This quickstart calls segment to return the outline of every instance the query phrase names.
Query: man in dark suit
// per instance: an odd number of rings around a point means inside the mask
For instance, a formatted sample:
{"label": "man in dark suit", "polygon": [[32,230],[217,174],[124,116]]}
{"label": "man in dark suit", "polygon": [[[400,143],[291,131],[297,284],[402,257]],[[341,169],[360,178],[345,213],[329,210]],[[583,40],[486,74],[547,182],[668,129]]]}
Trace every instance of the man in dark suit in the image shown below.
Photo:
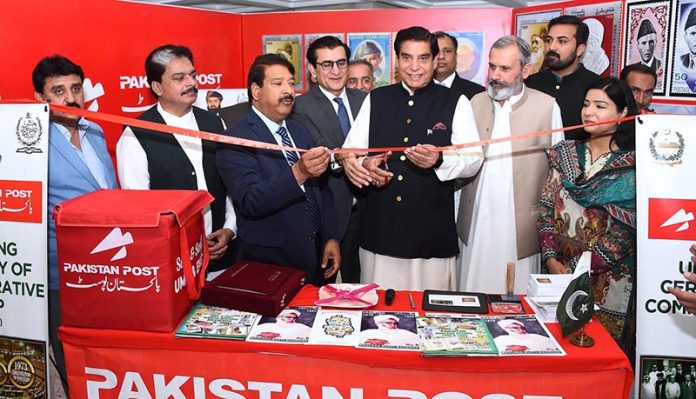
{"label": "man in dark suit", "polygon": [[684,380],[680,385],[681,394],[681,398],[686,399],[696,399],[696,382],[693,381],[691,374],[686,374],[683,376]]}
{"label": "man in dark suit", "polygon": [[442,31],[432,33],[437,37],[439,50],[437,58],[437,64],[434,76],[435,83],[457,90],[460,93],[470,99],[475,95],[485,90],[483,86],[462,78],[456,73],[457,59],[457,41],[455,37]]}
{"label": "man in dark suit", "polygon": [[329,150],[325,147],[314,147],[314,140],[304,126],[298,122],[287,118],[291,113],[294,102],[294,66],[280,54],[265,54],[256,58],[249,71],[247,91],[252,107],[244,119],[227,130],[226,134],[246,139],[289,147],[310,148],[307,152],[282,151],[226,145],[219,146],[216,157],[218,169],[237,210],[241,258],[293,267],[307,271],[307,281],[317,285],[336,274],[341,264],[341,258],[336,226],[336,218],[331,191],[326,185],[321,185],[318,177],[326,171],[330,160]]}
{"label": "man in dark suit", "polygon": [[655,112],[648,107],[650,106],[657,80],[657,76],[654,70],[640,63],[627,65],[620,73],[620,79],[626,83],[631,90],[639,112],[645,112],[650,113]]}
{"label": "man in dark suit", "polygon": [[[307,93],[297,98],[293,114],[309,131],[318,145],[333,148],[341,148],[354,119],[357,115],[366,93],[358,90],[346,88],[347,74],[347,63],[350,56],[350,48],[334,36],[324,36],[314,41],[307,50],[307,59],[310,72],[316,79],[317,85],[312,87]],[[342,259],[341,274],[342,281],[346,283],[360,283],[360,265],[358,251],[358,235],[359,229],[357,199],[359,193],[357,188],[348,181],[341,168],[336,168],[329,171],[329,185],[334,196],[334,201],[338,222],[338,237],[340,238]]]}

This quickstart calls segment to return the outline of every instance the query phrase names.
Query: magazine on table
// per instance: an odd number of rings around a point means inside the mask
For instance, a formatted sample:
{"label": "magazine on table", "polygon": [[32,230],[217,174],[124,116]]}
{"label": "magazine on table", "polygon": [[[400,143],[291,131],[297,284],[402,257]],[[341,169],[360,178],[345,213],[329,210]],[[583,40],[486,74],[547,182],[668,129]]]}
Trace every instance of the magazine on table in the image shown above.
{"label": "magazine on table", "polygon": [[247,337],[247,341],[281,343],[298,343],[303,344],[308,342],[317,312],[318,307],[287,307],[281,311],[277,317],[262,316],[258,318]]}
{"label": "magazine on table", "polygon": [[418,333],[420,340],[423,356],[498,356],[498,350],[484,320],[480,318],[439,317],[421,317],[417,318]]}
{"label": "magazine on table", "polygon": [[565,352],[545,326],[535,315],[507,315],[505,316],[485,316],[483,317],[498,349],[501,356],[531,355],[555,355],[564,356]]}
{"label": "magazine on table", "polygon": [[419,340],[417,333],[416,321],[417,313],[413,312],[364,311],[363,311],[358,345],[357,348],[384,349],[407,350],[420,351]]}
{"label": "magazine on table", "polygon": [[334,310],[320,309],[317,313],[316,317],[309,339],[309,344],[349,346],[356,346],[358,342],[362,317],[362,312],[353,310]]}
{"label": "magazine on table", "polygon": [[251,327],[259,316],[258,314],[247,312],[206,305],[198,302],[192,309],[174,334],[179,337],[212,338],[240,340],[244,340],[247,336]]}

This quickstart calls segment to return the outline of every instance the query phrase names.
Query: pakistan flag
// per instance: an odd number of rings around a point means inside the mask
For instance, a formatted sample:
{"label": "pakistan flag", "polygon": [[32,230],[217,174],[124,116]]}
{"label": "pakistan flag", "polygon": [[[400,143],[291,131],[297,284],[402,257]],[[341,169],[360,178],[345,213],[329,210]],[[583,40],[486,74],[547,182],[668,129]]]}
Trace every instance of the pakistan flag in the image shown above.
{"label": "pakistan flag", "polygon": [[564,337],[580,329],[591,319],[594,306],[594,300],[590,275],[591,252],[586,252],[582,254],[573,274],[574,277],[563,294],[559,302],[556,314]]}

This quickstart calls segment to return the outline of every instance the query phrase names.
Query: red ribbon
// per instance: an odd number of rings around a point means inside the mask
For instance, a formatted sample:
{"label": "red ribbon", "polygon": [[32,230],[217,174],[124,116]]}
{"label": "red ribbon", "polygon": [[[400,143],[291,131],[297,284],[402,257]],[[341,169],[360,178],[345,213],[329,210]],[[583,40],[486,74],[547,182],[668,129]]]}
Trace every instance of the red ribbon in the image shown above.
{"label": "red ribbon", "polygon": [[[84,117],[93,120],[97,120],[136,127],[165,133],[182,135],[217,142],[248,147],[272,150],[306,152],[308,150],[299,148],[261,142],[208,132],[176,127],[120,116],[54,104],[49,104],[52,110]],[[583,124],[553,129],[549,129],[512,136],[440,147],[436,147],[436,151],[442,152],[487,145],[516,140],[548,135],[559,132],[581,128],[619,123],[635,119],[637,116],[627,116],[622,118],[587,124]],[[368,153],[403,152],[408,146],[398,147],[352,148],[340,148],[331,150],[333,154],[348,153]]]}

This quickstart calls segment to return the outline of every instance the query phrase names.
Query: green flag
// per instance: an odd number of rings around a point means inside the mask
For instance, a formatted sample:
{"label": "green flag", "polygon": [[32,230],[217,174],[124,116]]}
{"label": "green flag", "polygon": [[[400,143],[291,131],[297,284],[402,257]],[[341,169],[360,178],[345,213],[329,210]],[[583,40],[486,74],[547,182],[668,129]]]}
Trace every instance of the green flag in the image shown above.
{"label": "green flag", "polygon": [[556,315],[564,337],[580,329],[591,319],[594,306],[594,299],[590,275],[590,268],[591,256],[590,252],[585,252],[578,263],[574,273],[574,277],[563,294],[559,302]]}

